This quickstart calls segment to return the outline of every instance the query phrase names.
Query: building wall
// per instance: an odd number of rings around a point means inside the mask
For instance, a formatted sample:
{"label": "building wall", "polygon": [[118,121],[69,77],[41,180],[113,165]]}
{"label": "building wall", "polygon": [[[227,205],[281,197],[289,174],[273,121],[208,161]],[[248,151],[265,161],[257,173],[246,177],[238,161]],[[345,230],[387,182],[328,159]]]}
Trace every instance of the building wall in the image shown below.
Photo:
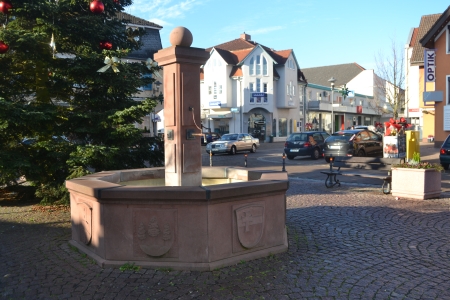
{"label": "building wall", "polygon": [[444,29],[445,32],[439,36],[435,43],[434,48],[437,49],[436,54],[436,91],[443,91],[443,102],[436,102],[435,108],[436,112],[435,117],[435,145],[440,146],[448,135],[450,134],[450,131],[444,131],[444,106],[449,105],[449,98],[447,86],[447,76],[450,76],[450,54],[446,54],[447,47],[446,42],[447,44],[449,36],[446,29]]}
{"label": "building wall", "polygon": [[[253,134],[258,134],[261,141],[268,141],[270,136],[274,134],[274,141],[284,141],[289,133],[299,131],[297,124],[299,120],[299,101],[301,92],[297,79],[297,65],[293,70],[284,65],[277,65],[277,71],[281,78],[275,81],[273,74],[274,60],[260,47],[256,47],[248,57],[241,64],[242,76],[231,78],[230,76],[233,66],[227,65],[218,52],[213,50],[210,58],[204,67],[204,79],[201,83],[201,117],[203,125],[221,133],[227,133],[222,130],[227,127],[227,132],[243,132]],[[264,75],[261,67],[261,75],[250,75],[249,68],[251,57],[256,58],[257,54],[265,57],[267,61],[267,75]],[[265,82],[267,86],[267,103],[262,96],[261,103],[256,99],[250,103],[251,93],[260,92],[256,90],[250,91],[250,83],[254,83],[254,89],[256,89],[256,78],[260,79],[262,91]],[[222,94],[218,94],[215,100],[213,85],[214,81],[222,85]],[[292,83],[295,91],[295,95],[288,95],[286,91],[286,84]],[[281,119],[287,122],[287,130],[281,130],[279,123]],[[230,108],[238,108],[240,112],[232,113]],[[211,104],[220,102],[221,106]],[[212,93],[208,93],[211,85]],[[292,54],[290,58],[295,63]],[[257,126],[255,122],[260,122]]]}
{"label": "building wall", "polygon": [[374,70],[365,70],[360,73],[354,78],[347,83],[347,89],[355,91],[356,94],[357,93],[369,96],[374,96]]}

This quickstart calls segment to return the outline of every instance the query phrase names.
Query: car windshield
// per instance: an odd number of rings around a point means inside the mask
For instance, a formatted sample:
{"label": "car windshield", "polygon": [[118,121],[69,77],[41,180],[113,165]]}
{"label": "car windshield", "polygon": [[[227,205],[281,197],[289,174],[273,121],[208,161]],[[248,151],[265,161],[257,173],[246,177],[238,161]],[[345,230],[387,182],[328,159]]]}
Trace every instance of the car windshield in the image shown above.
{"label": "car windshield", "polygon": [[346,142],[352,139],[354,135],[353,133],[334,133],[333,135],[329,136],[326,140],[326,142]]}
{"label": "car windshield", "polygon": [[308,139],[308,135],[304,133],[300,134],[293,134],[288,137],[287,141],[293,142],[298,141],[307,141]]}
{"label": "car windshield", "polygon": [[223,141],[237,140],[238,136],[238,134],[226,134],[224,135],[219,139]]}

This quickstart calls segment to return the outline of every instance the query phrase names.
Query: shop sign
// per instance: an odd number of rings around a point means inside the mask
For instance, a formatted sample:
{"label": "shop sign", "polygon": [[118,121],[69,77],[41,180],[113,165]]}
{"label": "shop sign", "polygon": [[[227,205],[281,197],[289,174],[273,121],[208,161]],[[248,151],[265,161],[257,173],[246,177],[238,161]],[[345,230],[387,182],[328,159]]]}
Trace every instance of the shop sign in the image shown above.
{"label": "shop sign", "polygon": [[435,82],[435,50],[433,49],[426,49],[425,52],[425,76],[426,82]]}
{"label": "shop sign", "polygon": [[209,104],[209,106],[221,106],[221,102],[219,101],[210,101]]}
{"label": "shop sign", "polygon": [[266,93],[252,93],[252,97],[266,97]]}

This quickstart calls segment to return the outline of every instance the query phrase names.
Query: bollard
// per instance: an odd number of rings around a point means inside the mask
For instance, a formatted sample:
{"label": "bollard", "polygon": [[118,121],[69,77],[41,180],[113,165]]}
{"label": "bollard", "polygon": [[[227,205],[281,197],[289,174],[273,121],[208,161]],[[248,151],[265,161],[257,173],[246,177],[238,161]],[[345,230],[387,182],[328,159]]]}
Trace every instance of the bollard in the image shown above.
{"label": "bollard", "polygon": [[212,167],[213,166],[212,161],[212,151],[210,151],[209,155],[210,153],[210,167]]}
{"label": "bollard", "polygon": [[285,166],[285,161],[286,155],[287,154],[283,153],[282,158],[283,159],[282,164],[282,171],[285,172],[286,171]]}
{"label": "bollard", "polygon": [[244,166],[247,167],[247,158],[248,154],[246,154],[244,155],[245,159]]}

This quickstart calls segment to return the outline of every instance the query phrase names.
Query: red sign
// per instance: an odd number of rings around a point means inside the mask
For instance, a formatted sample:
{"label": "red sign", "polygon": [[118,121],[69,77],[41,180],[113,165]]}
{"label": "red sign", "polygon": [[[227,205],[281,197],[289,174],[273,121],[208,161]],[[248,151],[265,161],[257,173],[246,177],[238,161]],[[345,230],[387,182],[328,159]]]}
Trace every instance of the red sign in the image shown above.
{"label": "red sign", "polygon": [[356,106],[356,113],[358,114],[362,114],[362,106]]}
{"label": "red sign", "polygon": [[421,110],[418,108],[411,108],[407,110],[410,112],[418,112]]}

